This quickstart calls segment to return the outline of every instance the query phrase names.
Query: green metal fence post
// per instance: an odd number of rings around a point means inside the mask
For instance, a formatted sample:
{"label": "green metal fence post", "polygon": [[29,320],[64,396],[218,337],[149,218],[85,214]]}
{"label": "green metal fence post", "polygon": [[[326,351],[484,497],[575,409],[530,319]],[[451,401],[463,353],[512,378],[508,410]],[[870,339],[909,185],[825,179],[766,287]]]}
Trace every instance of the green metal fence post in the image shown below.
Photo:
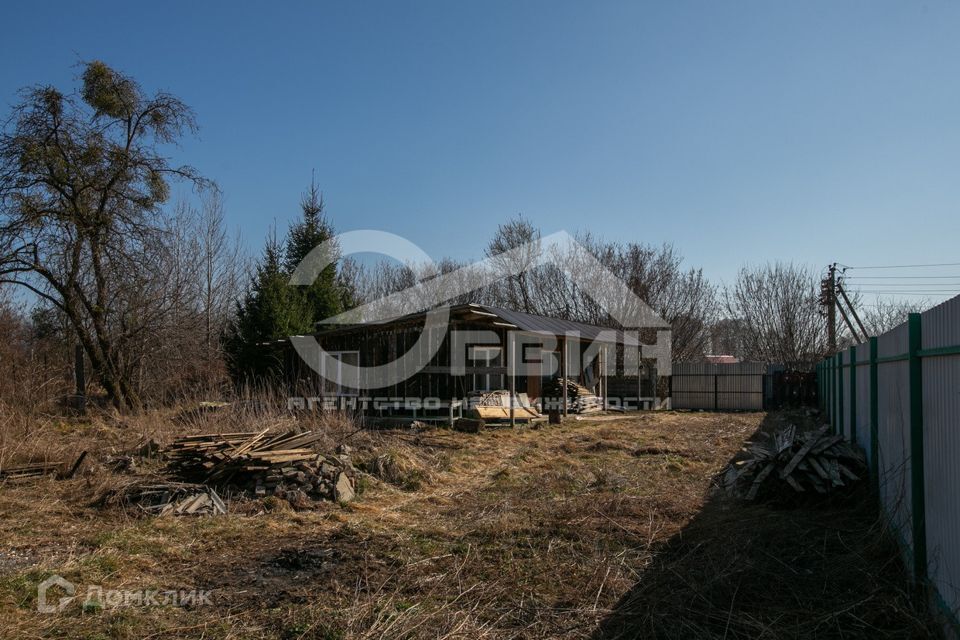
{"label": "green metal fence post", "polygon": [[871,337],[869,342],[870,348],[870,378],[869,382],[870,392],[870,459],[873,483],[875,492],[879,492],[879,462],[878,458],[879,448],[878,438],[879,426],[878,367],[878,337]]}
{"label": "green metal fence post", "polygon": [[918,582],[925,582],[927,575],[927,548],[925,514],[925,482],[923,440],[922,370],[920,352],[922,348],[921,335],[922,337],[921,318],[920,313],[910,313],[908,319],[908,350],[910,407],[910,449],[912,536],[914,575]]}
{"label": "green metal fence post", "polygon": [[857,410],[857,395],[856,378],[857,354],[856,346],[850,346],[850,371],[849,378],[850,398],[849,402],[850,438],[851,443],[856,444],[857,442],[856,416]]}

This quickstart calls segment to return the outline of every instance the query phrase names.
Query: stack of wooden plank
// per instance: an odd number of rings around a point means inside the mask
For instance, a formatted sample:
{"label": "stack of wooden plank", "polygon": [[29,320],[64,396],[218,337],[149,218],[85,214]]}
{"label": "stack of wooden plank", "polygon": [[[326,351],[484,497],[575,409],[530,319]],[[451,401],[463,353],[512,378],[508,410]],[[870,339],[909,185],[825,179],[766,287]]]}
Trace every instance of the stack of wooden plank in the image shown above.
{"label": "stack of wooden plank", "polygon": [[604,404],[603,399],[595,394],[589,389],[570,379],[559,377],[552,380],[544,386],[543,393],[545,398],[550,398],[552,406],[562,402],[563,392],[563,386],[567,386],[567,405],[569,413],[586,413],[604,410]]}
{"label": "stack of wooden plank", "polygon": [[308,446],[323,438],[322,434],[310,431],[302,433],[287,432],[270,436],[268,429],[257,433],[208,434],[185,437],[175,441],[167,448],[166,453],[171,468],[183,476],[205,481],[229,481],[236,476],[242,476],[269,470],[273,467],[286,466],[311,460],[317,454]]}
{"label": "stack of wooden plank", "polygon": [[744,448],[745,457],[732,463],[722,474],[721,482],[729,492],[749,500],[754,500],[759,496],[782,495],[785,489],[790,493],[814,492],[818,494],[826,494],[860,480],[865,466],[865,460],[861,452],[845,442],[842,435],[829,435],[829,426],[799,434],[792,425],[772,435],[766,442],[756,442]]}
{"label": "stack of wooden plank", "polygon": [[68,470],[65,463],[59,461],[53,462],[33,463],[25,465],[0,467],[0,481],[8,481],[27,480],[42,477],[48,475],[52,475],[59,479],[70,479],[75,475],[87,456],[87,451],[83,451]]}
{"label": "stack of wooden plank", "polygon": [[324,437],[320,432],[289,432],[271,435],[268,429],[257,433],[206,434],[182,438],[174,442],[165,450],[169,469],[185,479],[211,484],[228,485],[251,490],[257,495],[284,495],[295,490],[311,496],[347,501],[354,497],[354,472],[348,456],[327,456],[316,452],[311,446]]}
{"label": "stack of wooden plank", "polygon": [[56,474],[61,472],[64,466],[64,462],[51,462],[47,463],[35,463],[26,465],[0,468],[0,480],[18,480],[38,477],[50,474]]}
{"label": "stack of wooden plank", "polygon": [[[479,392],[469,399],[470,408],[468,412],[472,418],[485,421],[504,421],[510,419],[510,411],[511,399],[510,392],[506,390],[497,390],[488,392]],[[531,421],[542,417],[538,411],[533,407],[525,394],[521,393],[516,396],[513,402],[513,419],[519,421]]]}

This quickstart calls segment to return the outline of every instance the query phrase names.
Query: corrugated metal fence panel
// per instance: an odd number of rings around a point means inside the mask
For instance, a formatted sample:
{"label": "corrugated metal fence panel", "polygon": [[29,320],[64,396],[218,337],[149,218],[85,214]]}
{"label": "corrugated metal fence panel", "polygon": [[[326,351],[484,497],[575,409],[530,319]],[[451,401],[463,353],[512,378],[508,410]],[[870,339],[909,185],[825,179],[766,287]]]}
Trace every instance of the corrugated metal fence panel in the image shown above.
{"label": "corrugated metal fence panel", "polygon": [[[908,363],[904,361],[879,363],[878,376],[878,427],[879,485],[881,501],[895,528],[909,549],[912,545],[910,490],[910,441],[909,380]],[[908,349],[908,326],[903,324],[878,338],[878,358],[903,355]],[[906,554],[908,563],[912,557]]]}
{"label": "corrugated metal fence panel", "polygon": [[763,410],[763,385],[766,365],[759,363],[716,364],[708,363],[678,363],[673,365],[672,390],[672,407],[680,409]]}
{"label": "corrugated metal fence panel", "polygon": [[870,356],[869,344],[857,345],[856,392],[856,442],[864,450],[869,464],[873,464],[870,459],[871,447],[871,437],[870,422],[871,418],[870,395],[870,368],[869,364]]}
{"label": "corrugated metal fence panel", "polygon": [[693,409],[714,409],[714,365],[706,363],[679,363],[672,366],[672,406],[676,408]]}
{"label": "corrugated metal fence panel", "polygon": [[[955,626],[960,609],[960,482],[960,371],[960,301],[958,296],[922,314],[920,326],[921,340],[921,386],[923,442],[925,522],[929,580],[936,590],[944,610],[949,611]],[[911,469],[910,365],[906,358],[909,352],[909,324],[905,323],[877,338],[877,358],[892,360],[878,363],[877,412],[877,438],[880,499],[884,510],[903,543],[904,557],[909,567],[913,561],[913,539]],[[827,405],[828,413],[849,439],[850,433],[850,408],[851,392],[856,396],[856,439],[869,458],[871,447],[871,425],[870,344],[857,345],[856,388],[851,391],[849,384],[849,367],[843,368],[840,404],[836,402],[837,387],[832,359],[825,360],[820,369],[827,398],[834,400]],[[849,350],[840,354],[845,363],[849,362]],[[839,417],[835,413],[839,408],[843,413]]]}
{"label": "corrugated metal fence panel", "polygon": [[722,371],[718,375],[717,381],[718,399],[718,409],[727,410],[763,410],[764,379],[763,372],[748,371],[740,371],[734,375],[725,375]]}
{"label": "corrugated metal fence panel", "polygon": [[849,441],[851,431],[849,422],[850,414],[850,402],[849,398],[850,380],[850,369],[848,366],[850,359],[848,351],[844,351],[839,354],[841,363],[840,376],[842,387],[841,387],[844,398],[842,407],[841,422],[841,432]]}
{"label": "corrugated metal fence panel", "polygon": [[[960,487],[960,374],[960,355],[943,355],[922,358],[925,493],[929,574],[946,605],[954,611],[960,610]],[[932,349],[960,345],[960,298],[954,298],[922,314],[922,349]]]}

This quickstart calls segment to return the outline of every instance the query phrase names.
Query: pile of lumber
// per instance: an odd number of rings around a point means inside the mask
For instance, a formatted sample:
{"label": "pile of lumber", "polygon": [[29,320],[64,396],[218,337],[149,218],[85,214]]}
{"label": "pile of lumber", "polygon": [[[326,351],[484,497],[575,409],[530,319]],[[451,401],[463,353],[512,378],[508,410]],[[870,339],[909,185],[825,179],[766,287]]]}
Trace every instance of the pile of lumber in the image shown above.
{"label": "pile of lumber", "polygon": [[64,466],[64,462],[50,462],[48,463],[35,463],[26,465],[0,468],[0,480],[18,480],[38,477],[50,474],[59,474]]}
{"label": "pile of lumber", "polygon": [[59,479],[69,479],[74,476],[88,455],[88,451],[83,451],[72,465],[67,469],[65,463],[60,461],[54,462],[33,463],[25,465],[0,467],[0,481],[8,481],[27,480],[52,475]]}
{"label": "pile of lumber", "polygon": [[165,451],[168,461],[168,468],[182,478],[207,484],[228,485],[251,491],[258,496],[271,494],[299,502],[308,497],[348,501],[353,499],[355,472],[347,454],[332,456],[320,454],[309,447],[324,437],[320,432],[289,432],[271,435],[267,429],[259,433],[207,434],[187,437],[174,441]]}
{"label": "pile of lumber", "polygon": [[747,500],[755,500],[758,496],[769,497],[808,492],[826,494],[860,480],[865,468],[865,460],[861,452],[845,442],[842,435],[829,435],[829,426],[799,434],[793,425],[771,435],[766,442],[753,443],[743,449],[746,457],[729,465],[721,476],[721,482],[728,491]]}
{"label": "pile of lumber", "polygon": [[552,405],[562,408],[563,388],[565,384],[567,390],[567,407],[569,413],[586,413],[604,410],[604,400],[596,395],[589,389],[568,378],[559,377],[552,380],[545,385],[543,391],[544,397],[550,399]]}
{"label": "pile of lumber", "polygon": [[118,502],[126,506],[135,506],[146,514],[164,516],[169,515],[180,516],[218,515],[227,513],[227,506],[213,488],[203,485],[189,483],[169,482],[156,480],[130,484],[105,498],[104,502]]}
{"label": "pile of lumber", "polygon": [[[485,421],[504,421],[510,419],[511,395],[508,390],[497,390],[488,392],[475,392],[469,399],[469,416],[474,419]],[[513,419],[517,421],[532,421],[542,417],[538,411],[531,404],[525,392],[516,395],[513,401]]]}

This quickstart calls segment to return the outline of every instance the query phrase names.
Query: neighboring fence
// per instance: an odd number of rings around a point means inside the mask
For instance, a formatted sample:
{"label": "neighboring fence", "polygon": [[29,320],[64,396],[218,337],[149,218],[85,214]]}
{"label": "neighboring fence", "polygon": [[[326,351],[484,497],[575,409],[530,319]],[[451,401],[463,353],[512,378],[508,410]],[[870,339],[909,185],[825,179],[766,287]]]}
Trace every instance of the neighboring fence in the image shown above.
{"label": "neighboring fence", "polygon": [[763,410],[764,406],[767,371],[767,365],[760,363],[717,364],[707,363],[674,363],[672,368],[671,389],[671,407],[678,409],[734,410]]}
{"label": "neighboring fence", "polygon": [[671,407],[678,409],[726,410],[761,410],[790,405],[815,405],[818,390],[816,376],[811,364],[803,371],[795,365],[790,367],[781,364],[743,363],[722,364],[702,363],[674,363],[672,368],[671,387]]}
{"label": "neighboring fence", "polygon": [[932,587],[931,594],[957,634],[960,608],[960,295],[921,314],[910,314],[908,322],[866,343],[856,345],[820,363],[817,368],[821,407],[826,411],[833,429],[865,450],[875,488],[888,519],[901,538],[908,565],[919,584]]}

